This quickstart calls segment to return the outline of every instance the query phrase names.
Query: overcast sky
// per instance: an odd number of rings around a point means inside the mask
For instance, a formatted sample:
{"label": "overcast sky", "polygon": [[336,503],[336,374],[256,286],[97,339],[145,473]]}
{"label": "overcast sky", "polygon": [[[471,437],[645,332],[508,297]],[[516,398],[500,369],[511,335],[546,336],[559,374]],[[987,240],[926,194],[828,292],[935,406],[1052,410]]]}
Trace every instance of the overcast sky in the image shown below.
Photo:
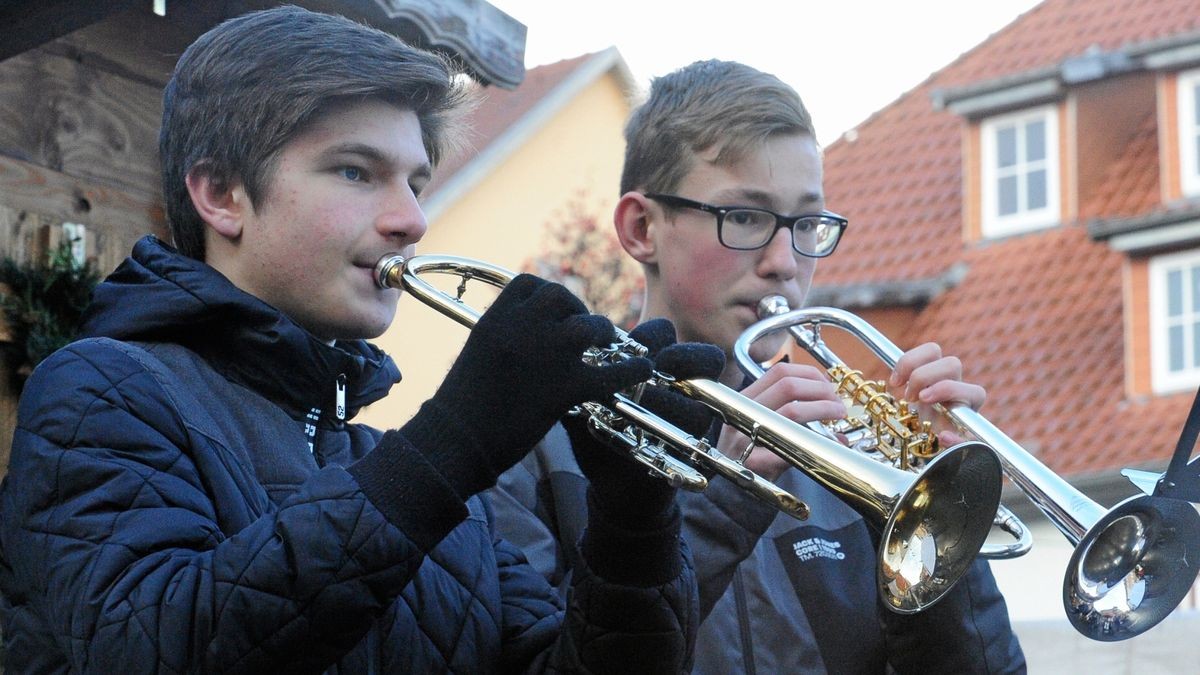
{"label": "overcast sky", "polygon": [[596,3],[567,0],[488,0],[527,26],[526,67],[532,67],[616,46],[644,88],[651,77],[699,59],[716,58],[740,61],[774,74],[797,89],[812,113],[821,143],[826,145],[1037,4],[1038,0],[738,0],[726,2],[665,0],[604,0]]}

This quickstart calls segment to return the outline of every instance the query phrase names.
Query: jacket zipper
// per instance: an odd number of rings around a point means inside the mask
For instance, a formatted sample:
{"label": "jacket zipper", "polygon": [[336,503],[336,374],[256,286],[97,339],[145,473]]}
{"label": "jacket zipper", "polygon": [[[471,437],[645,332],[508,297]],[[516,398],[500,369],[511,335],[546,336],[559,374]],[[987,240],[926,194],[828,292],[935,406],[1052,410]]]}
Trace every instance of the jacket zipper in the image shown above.
{"label": "jacket zipper", "polygon": [[335,387],[335,409],[336,419],[340,422],[345,421],[346,405],[346,394],[347,376],[343,373],[338,375]]}
{"label": "jacket zipper", "polygon": [[[317,462],[318,466],[324,466],[323,462],[316,448],[316,438],[317,426],[323,410],[318,407],[312,407],[306,417],[305,432],[310,452]],[[343,373],[338,375],[335,384],[335,416],[339,424],[345,420],[346,406],[346,396],[347,376]]]}
{"label": "jacket zipper", "polygon": [[744,671],[747,675],[755,675],[756,671],[754,660],[754,648],[752,634],[750,627],[750,619],[745,592],[742,572],[740,566],[734,569],[733,586],[738,624],[741,636]]}

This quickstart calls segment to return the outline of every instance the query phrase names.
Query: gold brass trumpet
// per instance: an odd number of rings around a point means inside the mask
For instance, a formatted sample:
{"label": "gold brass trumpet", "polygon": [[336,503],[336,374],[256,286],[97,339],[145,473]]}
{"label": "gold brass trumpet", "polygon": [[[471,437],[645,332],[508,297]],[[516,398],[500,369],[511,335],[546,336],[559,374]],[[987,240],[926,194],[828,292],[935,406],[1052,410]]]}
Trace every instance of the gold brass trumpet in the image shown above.
{"label": "gold brass trumpet", "polygon": [[[920,471],[930,459],[942,451],[930,421],[920,419],[914,406],[887,393],[885,383],[866,380],[861,372],[850,368],[824,344],[820,336],[820,321],[808,317],[825,317],[834,314],[825,308],[812,308],[792,312],[785,297],[774,295],[761,299],[756,310],[760,318],[788,316],[779,320],[795,340],[826,370],[851,411],[847,418],[805,425],[817,432],[844,437],[848,446],[878,461],[887,462],[902,470]],[[991,559],[1009,559],[1022,556],[1032,548],[1032,535],[1021,520],[1001,504],[994,518],[994,526],[1010,535],[1011,543],[985,545],[978,555]],[[764,372],[763,364],[753,362],[748,353],[749,345],[765,334],[747,330],[744,356],[735,354],[741,368],[749,377],[759,378]],[[839,326],[862,338],[866,331],[857,317],[846,317]],[[898,348],[892,358],[881,357],[891,368],[900,354]]]}
{"label": "gold brass trumpet", "polygon": [[[1107,510],[1062,479],[974,410],[961,406],[939,407],[951,423],[996,450],[1007,476],[1047,517],[1075,547],[1064,576],[1062,601],[1069,620],[1080,633],[1097,641],[1117,641],[1136,636],[1162,621],[1187,595],[1197,574],[1196,562],[1200,560],[1200,515],[1189,502],[1146,494],[1132,497]],[[819,337],[822,324],[844,329],[865,343],[889,368],[893,368],[903,352],[864,320],[840,309],[821,307],[786,311],[764,319],[748,328],[734,344],[735,359],[747,374],[761,373],[761,366],[749,355],[750,344],[766,335],[786,328],[807,352],[827,368],[844,364]]]}
{"label": "gold brass trumpet", "polygon": [[[980,443],[963,444],[939,455],[920,474],[899,470],[867,459],[716,382],[703,379],[678,381],[663,373],[657,373],[639,387],[664,385],[707,406],[756,444],[772,450],[842,498],[882,534],[877,561],[877,584],[888,608],[900,613],[915,613],[937,602],[965,573],[986,538],[1000,497],[1001,469],[994,451]],[[570,414],[586,415],[591,430],[626,450],[654,474],[688,489],[704,489],[703,475],[690,467],[702,466],[721,474],[755,496],[796,517],[807,518],[808,507],[792,495],[746,468],[740,461],[728,458],[703,440],[690,435],[638,405],[636,393],[616,393],[612,402],[587,402]],[[465,326],[472,328],[481,314],[461,301],[468,280],[477,279],[499,288],[515,276],[502,268],[465,258],[422,255],[407,259],[396,254],[383,257],[375,267],[378,286],[404,289]],[[645,352],[643,348],[618,329],[616,342],[611,347],[589,349],[582,358],[597,363]],[[456,298],[437,289],[418,277],[427,271],[460,277]]]}

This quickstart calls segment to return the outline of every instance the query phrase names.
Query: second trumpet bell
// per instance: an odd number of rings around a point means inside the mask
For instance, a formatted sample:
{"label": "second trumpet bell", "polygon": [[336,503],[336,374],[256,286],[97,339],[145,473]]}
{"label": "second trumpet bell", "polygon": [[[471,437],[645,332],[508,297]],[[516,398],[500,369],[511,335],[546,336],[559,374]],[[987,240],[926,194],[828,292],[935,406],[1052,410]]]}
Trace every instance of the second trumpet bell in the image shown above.
{"label": "second trumpet bell", "polygon": [[1001,465],[995,453],[983,443],[963,443],[945,451],[918,473],[900,470],[867,458],[709,379],[673,382],[672,387],[713,409],[730,425],[748,435],[754,443],[767,448],[822,485],[861,515],[869,526],[881,535],[877,558],[877,580],[881,598],[890,610],[906,614],[922,611],[940,600],[967,571],[986,539],[1001,496]]}

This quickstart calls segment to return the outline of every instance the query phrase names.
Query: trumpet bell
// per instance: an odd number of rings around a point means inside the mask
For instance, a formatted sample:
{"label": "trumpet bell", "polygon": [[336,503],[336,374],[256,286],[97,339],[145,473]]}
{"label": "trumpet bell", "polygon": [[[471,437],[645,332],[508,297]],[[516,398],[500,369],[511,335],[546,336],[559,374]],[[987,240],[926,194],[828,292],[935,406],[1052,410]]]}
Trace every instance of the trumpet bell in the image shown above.
{"label": "trumpet bell", "polygon": [[872,532],[881,534],[877,549],[877,587],[885,606],[899,613],[914,613],[937,602],[960,579],[987,537],[1000,496],[1002,478],[1000,458],[986,445],[974,442],[955,445],[919,473],[904,471],[853,452],[835,440],[796,423],[781,414],[712,380],[673,381],[672,388],[718,412],[725,422],[803,472],[862,516]]}
{"label": "trumpet bell", "polygon": [[879,588],[890,609],[903,614],[919,612],[938,601],[966,572],[986,538],[1001,497],[1000,462],[991,448],[981,443],[969,442],[955,446],[932,460],[898,499],[884,526],[877,570]]}
{"label": "trumpet bell", "polygon": [[1075,547],[1064,578],[1063,597],[1068,619],[1079,632],[1096,641],[1119,641],[1144,632],[1167,617],[1189,592],[1196,577],[1200,555],[1200,515],[1190,502],[1140,494],[1126,500],[1111,509],[1086,532]]}

